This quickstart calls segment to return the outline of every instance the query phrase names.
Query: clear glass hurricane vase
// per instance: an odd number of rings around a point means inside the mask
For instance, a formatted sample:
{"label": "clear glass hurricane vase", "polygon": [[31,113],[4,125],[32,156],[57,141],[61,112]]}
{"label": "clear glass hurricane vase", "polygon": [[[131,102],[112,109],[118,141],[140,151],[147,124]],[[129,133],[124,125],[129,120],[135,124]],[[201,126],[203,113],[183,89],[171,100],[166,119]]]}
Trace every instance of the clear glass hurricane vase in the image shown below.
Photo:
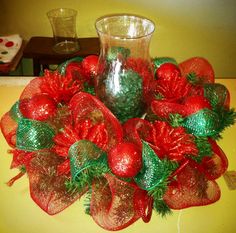
{"label": "clear glass hurricane vase", "polygon": [[105,16],[98,19],[95,24],[100,41],[101,48],[98,65],[98,74],[95,80],[95,88],[97,97],[114,113],[121,122],[125,122],[129,118],[141,116],[145,110],[145,89],[148,85],[148,81],[151,80],[153,75],[151,61],[149,53],[149,46],[152,34],[153,34],[155,27],[153,22],[143,17],[132,15],[125,15],[115,15]]}

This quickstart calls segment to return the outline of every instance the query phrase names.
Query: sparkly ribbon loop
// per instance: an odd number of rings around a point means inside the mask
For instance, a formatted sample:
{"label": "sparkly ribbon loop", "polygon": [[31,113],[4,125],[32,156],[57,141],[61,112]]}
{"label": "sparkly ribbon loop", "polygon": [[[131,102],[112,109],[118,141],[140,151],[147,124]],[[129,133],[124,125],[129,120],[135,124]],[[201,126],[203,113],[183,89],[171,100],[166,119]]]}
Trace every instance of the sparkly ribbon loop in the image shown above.
{"label": "sparkly ribbon loop", "polygon": [[20,111],[19,106],[20,101],[17,101],[12,107],[10,110],[10,112],[9,112],[12,119],[18,123],[21,118],[23,117]]}
{"label": "sparkly ribbon loop", "polygon": [[227,108],[229,107],[230,97],[229,91],[227,89],[224,85],[217,83],[213,84],[205,84],[204,87],[204,96],[210,101],[211,105],[214,110],[217,110],[217,107],[223,107],[223,106]]}
{"label": "sparkly ribbon loop", "polygon": [[16,147],[19,149],[27,151],[36,151],[38,150],[51,148],[53,144],[53,138],[55,133],[54,131],[47,123],[39,121],[23,118],[22,117],[19,121],[16,136],[17,136],[16,143]]}
{"label": "sparkly ribbon loop", "polygon": [[94,170],[98,169],[100,163],[102,165],[107,164],[106,159],[106,154],[99,148],[96,145],[89,141],[85,140],[81,140],[76,142],[72,145],[71,146],[69,150],[70,163],[72,180],[77,181],[80,179],[80,176],[82,172],[86,172],[86,169],[94,169]]}
{"label": "sparkly ribbon loop", "polygon": [[169,165],[166,160],[161,160],[157,155],[146,142],[143,142],[143,149],[142,153],[143,157],[143,166],[141,170],[135,177],[135,181],[141,189],[147,190],[148,191],[152,190],[157,187],[160,183],[165,182],[170,174],[169,171]]}
{"label": "sparkly ribbon loop", "polygon": [[214,112],[208,109],[203,109],[199,111],[191,115],[190,115],[184,119],[183,125],[188,131],[188,132],[193,134],[197,136],[211,136],[217,134],[219,130],[220,125],[220,121],[218,116],[217,113]]}
{"label": "sparkly ribbon loop", "polygon": [[[98,180],[92,187],[91,210],[91,214],[96,223],[105,229],[114,231],[123,229],[133,223],[141,217],[143,217],[143,210],[148,209],[149,201],[146,191],[140,189],[134,184],[121,180],[114,176],[107,173],[104,178]],[[146,222],[150,218],[150,212],[146,217]]]}
{"label": "sparkly ribbon loop", "polygon": [[152,189],[160,183],[163,178],[163,177],[158,176],[159,170],[160,165],[161,167],[161,161],[152,149],[148,151],[148,146],[145,142],[143,145],[143,153],[142,151],[143,159],[143,165],[142,169],[135,178],[135,182],[139,185],[139,187],[145,190],[150,190]]}

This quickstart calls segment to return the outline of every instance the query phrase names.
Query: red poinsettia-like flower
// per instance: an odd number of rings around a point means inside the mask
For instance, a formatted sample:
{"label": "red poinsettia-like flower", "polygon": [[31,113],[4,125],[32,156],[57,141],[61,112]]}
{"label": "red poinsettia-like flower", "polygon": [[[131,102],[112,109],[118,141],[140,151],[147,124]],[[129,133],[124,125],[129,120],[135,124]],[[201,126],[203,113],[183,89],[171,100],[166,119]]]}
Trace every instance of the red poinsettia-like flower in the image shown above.
{"label": "red poinsettia-like flower", "polygon": [[99,148],[104,149],[107,144],[108,140],[108,134],[104,123],[99,123],[93,124],[91,120],[89,119],[84,119],[86,120],[82,120],[75,125],[71,123],[66,125],[65,126],[62,132],[58,133],[54,138],[55,146],[53,147],[53,151],[60,156],[66,157],[64,162],[58,166],[58,172],[59,174],[64,173],[69,173],[70,169],[69,165],[68,152],[71,146],[72,145],[76,142],[80,140],[88,140],[92,142],[98,146]]}
{"label": "red poinsettia-like flower", "polygon": [[186,157],[184,156],[192,155],[190,156],[195,156],[198,154],[198,150],[194,142],[194,139],[192,135],[186,133],[185,129],[182,127],[178,127],[174,128],[166,122],[158,121],[157,121],[153,123],[153,126],[151,134],[152,137],[151,144],[152,147],[160,158],[162,158],[166,157],[171,160],[176,161],[180,161]]}
{"label": "red poinsettia-like flower", "polygon": [[157,96],[163,99],[166,99],[174,101],[178,101],[183,99],[187,96],[188,96],[191,90],[192,86],[185,77],[177,76],[173,76],[172,79],[159,79],[155,81],[152,85],[152,88],[155,96]]}
{"label": "red poinsettia-like flower", "polygon": [[71,99],[74,94],[82,90],[83,90],[83,82],[84,82],[83,78],[80,78],[73,76],[71,72],[64,76],[59,73],[58,71],[52,72],[45,70],[44,76],[42,78],[42,82],[40,88],[42,92],[42,93],[46,93],[52,97],[53,97],[56,102],[58,103],[63,102],[67,103]]}

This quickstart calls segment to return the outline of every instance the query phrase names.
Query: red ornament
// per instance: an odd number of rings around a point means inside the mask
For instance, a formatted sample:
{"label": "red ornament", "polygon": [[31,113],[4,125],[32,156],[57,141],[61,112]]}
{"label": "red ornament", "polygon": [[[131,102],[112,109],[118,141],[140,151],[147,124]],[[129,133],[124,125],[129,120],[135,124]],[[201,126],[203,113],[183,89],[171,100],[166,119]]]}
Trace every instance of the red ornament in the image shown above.
{"label": "red ornament", "polygon": [[115,175],[125,178],[130,178],[135,176],[140,170],[142,166],[142,154],[138,147],[132,143],[127,142],[123,142],[118,144],[113,148],[112,148],[108,154],[108,163],[111,170]]}
{"label": "red ornament", "polygon": [[36,120],[43,121],[47,120],[48,118],[52,116],[56,113],[57,107],[56,103],[49,95],[45,94],[37,94],[32,97],[33,98],[27,99],[23,99],[20,103],[19,107],[21,112],[23,116],[27,118]]}
{"label": "red ornament", "polygon": [[95,77],[97,75],[97,71],[98,57],[97,55],[90,55],[86,57],[85,57],[81,63],[82,67],[84,73],[87,78]]}
{"label": "red ornament", "polygon": [[173,77],[180,77],[181,75],[180,69],[175,65],[171,63],[165,63],[161,65],[156,71],[156,77],[157,79],[168,80],[170,81]]}
{"label": "red ornament", "polygon": [[71,77],[71,80],[77,80],[81,82],[81,83],[86,81],[85,75],[84,75],[82,67],[80,63],[76,62],[70,62],[67,66],[65,72],[65,76],[67,76]]}
{"label": "red ornament", "polygon": [[200,110],[205,109],[203,108],[211,109],[211,106],[208,100],[203,96],[190,96],[185,100],[184,105],[185,105],[184,108],[183,107],[186,116],[190,115],[199,111]]}

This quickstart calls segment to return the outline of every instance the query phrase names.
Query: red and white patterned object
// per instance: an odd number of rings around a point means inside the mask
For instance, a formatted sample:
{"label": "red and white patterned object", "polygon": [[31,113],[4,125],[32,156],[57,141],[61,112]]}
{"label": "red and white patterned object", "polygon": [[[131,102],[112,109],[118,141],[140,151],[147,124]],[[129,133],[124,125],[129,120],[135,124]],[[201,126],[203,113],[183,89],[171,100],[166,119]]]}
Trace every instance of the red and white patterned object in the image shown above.
{"label": "red and white patterned object", "polygon": [[15,35],[4,36],[0,36],[0,64],[3,63],[10,63],[15,56],[18,52],[21,47],[22,42],[22,38],[17,34],[13,34]]}

